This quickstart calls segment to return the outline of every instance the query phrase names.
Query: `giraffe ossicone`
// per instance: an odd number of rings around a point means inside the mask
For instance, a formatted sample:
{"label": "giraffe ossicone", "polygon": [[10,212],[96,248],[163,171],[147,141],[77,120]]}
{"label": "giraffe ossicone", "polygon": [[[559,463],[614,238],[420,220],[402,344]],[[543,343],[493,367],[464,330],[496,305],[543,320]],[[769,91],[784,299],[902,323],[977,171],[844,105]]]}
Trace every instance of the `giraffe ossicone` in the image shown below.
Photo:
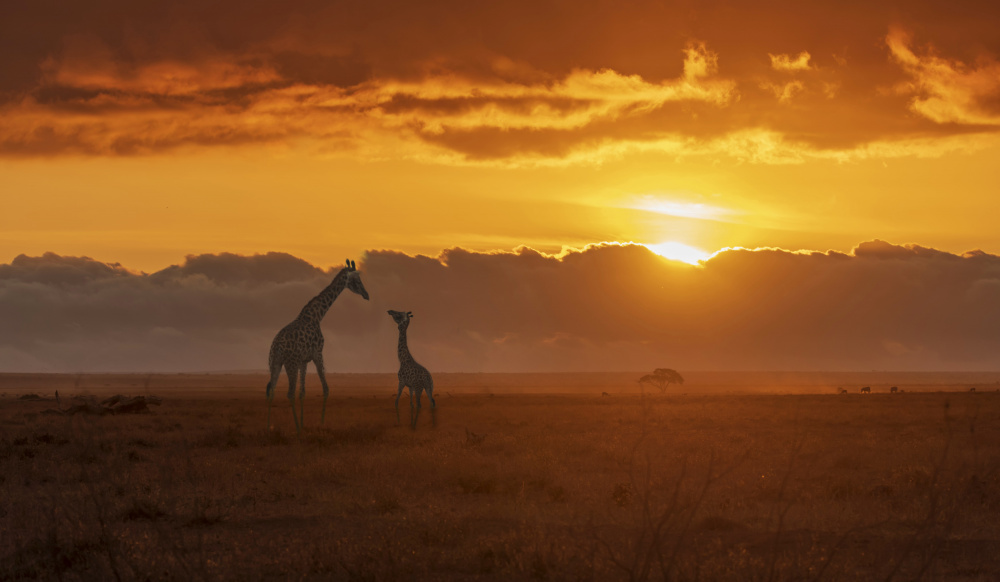
{"label": "giraffe ossicone", "polygon": [[[398,406],[401,395],[404,388],[409,388],[411,416],[411,428],[415,429],[421,406],[421,394],[426,391],[431,404],[432,419],[437,405],[433,396],[433,380],[429,371],[414,360],[408,348],[406,332],[413,315],[411,311],[403,312],[390,310],[386,312],[391,316],[397,325],[399,332],[397,354],[400,364],[398,375],[398,390],[395,405],[397,416],[397,422],[400,422]],[[416,396],[416,402],[414,410],[414,396]]]}
{"label": "giraffe ossicone", "polygon": [[[329,390],[325,375],[323,356],[324,339],[321,328],[321,321],[333,303],[345,288],[367,300],[369,296],[354,262],[348,259],[345,267],[340,270],[329,285],[303,307],[298,317],[279,331],[272,342],[269,354],[270,379],[265,390],[268,404],[267,426],[270,430],[270,411],[275,389],[283,367],[289,380],[288,397],[290,401],[297,433],[301,432],[304,422],[305,377],[308,363],[313,362],[323,388],[323,406],[321,416],[321,424],[325,422],[325,408]],[[294,393],[297,383],[300,387],[299,398],[300,411],[296,412]]]}

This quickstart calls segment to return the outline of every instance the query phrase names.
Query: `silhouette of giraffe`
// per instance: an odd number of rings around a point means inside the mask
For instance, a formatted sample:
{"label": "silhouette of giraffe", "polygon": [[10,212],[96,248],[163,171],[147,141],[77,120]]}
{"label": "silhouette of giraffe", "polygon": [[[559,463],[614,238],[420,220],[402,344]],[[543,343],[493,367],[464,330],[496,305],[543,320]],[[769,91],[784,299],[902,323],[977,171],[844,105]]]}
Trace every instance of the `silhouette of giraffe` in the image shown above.
{"label": "silhouette of giraffe", "polygon": [[[288,397],[291,403],[297,434],[304,425],[304,405],[305,379],[308,361],[314,362],[323,390],[323,407],[321,417],[321,425],[325,420],[325,408],[329,390],[325,375],[323,356],[324,340],[321,329],[321,321],[340,293],[346,288],[368,300],[369,296],[353,261],[348,260],[346,267],[340,270],[333,280],[324,290],[305,305],[296,319],[279,331],[272,342],[269,355],[270,380],[267,386],[266,394],[268,405],[267,425],[270,429],[270,411],[278,378],[284,366],[289,382]],[[299,401],[300,409],[297,417],[294,396],[295,386],[300,377]]]}
{"label": "silhouette of giraffe", "polygon": [[[414,360],[407,346],[406,332],[411,318],[413,317],[412,312],[400,312],[389,309],[388,313],[396,323],[399,331],[399,336],[397,353],[400,364],[398,375],[399,384],[395,406],[397,414],[397,422],[400,422],[398,407],[399,399],[404,388],[408,386],[409,390],[411,413],[411,427],[415,429],[421,406],[421,394],[425,390],[430,401],[433,415],[436,408],[436,403],[433,397],[433,380],[428,370]],[[414,406],[413,399],[416,394],[416,411],[414,414]]]}

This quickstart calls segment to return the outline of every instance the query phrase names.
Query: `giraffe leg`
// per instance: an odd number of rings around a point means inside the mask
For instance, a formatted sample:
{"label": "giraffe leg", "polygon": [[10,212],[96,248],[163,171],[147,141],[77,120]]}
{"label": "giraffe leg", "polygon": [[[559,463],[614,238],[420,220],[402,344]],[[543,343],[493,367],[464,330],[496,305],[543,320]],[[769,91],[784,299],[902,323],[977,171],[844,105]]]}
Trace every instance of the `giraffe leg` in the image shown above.
{"label": "giraffe leg", "polygon": [[[416,405],[415,412],[412,416],[412,428],[415,429],[417,424],[422,405],[421,398],[423,389],[416,389]],[[412,404],[412,390],[411,392],[411,402]],[[413,411],[411,404],[411,412]]]}
{"label": "giraffe leg", "polygon": [[300,389],[299,396],[300,412],[299,416],[301,427],[304,428],[304,404],[305,384],[307,365],[308,362],[301,364],[300,375]]}
{"label": "giraffe leg", "polygon": [[325,376],[325,368],[321,353],[320,355],[314,357],[314,362],[323,390],[323,403],[321,415],[321,425],[323,425],[325,421],[325,409],[329,392],[329,388]]}
{"label": "giraffe leg", "polygon": [[431,384],[426,390],[431,406],[432,409],[436,407],[436,403],[433,396],[433,383],[431,383]]}
{"label": "giraffe leg", "polygon": [[266,397],[268,406],[267,413],[267,428],[269,431],[271,427],[270,422],[270,418],[271,408],[274,396],[275,389],[280,375],[281,368],[280,364],[276,367],[272,366],[271,371],[271,376],[266,389]]}
{"label": "giraffe leg", "polygon": [[412,429],[415,425],[415,421],[414,417],[415,409],[415,405],[413,397],[414,389],[412,386],[410,386],[408,392],[410,407],[410,424]]}
{"label": "giraffe leg", "polygon": [[436,428],[436,403],[433,397],[433,382],[431,385],[426,391],[430,402],[431,408],[431,412],[432,426]]}
{"label": "giraffe leg", "polygon": [[297,433],[301,431],[295,405],[295,389],[297,382],[298,366],[286,365],[285,368],[289,383],[288,398],[290,402]]}
{"label": "giraffe leg", "polygon": [[400,419],[398,407],[401,394],[405,386],[405,382],[401,381],[399,383],[397,395],[395,402],[395,406],[397,417],[397,424],[401,423]]}

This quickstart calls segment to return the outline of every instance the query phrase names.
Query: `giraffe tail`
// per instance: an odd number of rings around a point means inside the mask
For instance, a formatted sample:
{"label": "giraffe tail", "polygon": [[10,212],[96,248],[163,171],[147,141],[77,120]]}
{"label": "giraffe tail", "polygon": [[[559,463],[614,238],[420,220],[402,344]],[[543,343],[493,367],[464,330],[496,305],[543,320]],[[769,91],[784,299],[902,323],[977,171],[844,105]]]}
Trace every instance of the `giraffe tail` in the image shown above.
{"label": "giraffe tail", "polygon": [[269,359],[269,367],[270,377],[266,389],[266,397],[269,399],[273,398],[275,388],[276,389],[281,370],[281,365],[275,363],[273,355]]}

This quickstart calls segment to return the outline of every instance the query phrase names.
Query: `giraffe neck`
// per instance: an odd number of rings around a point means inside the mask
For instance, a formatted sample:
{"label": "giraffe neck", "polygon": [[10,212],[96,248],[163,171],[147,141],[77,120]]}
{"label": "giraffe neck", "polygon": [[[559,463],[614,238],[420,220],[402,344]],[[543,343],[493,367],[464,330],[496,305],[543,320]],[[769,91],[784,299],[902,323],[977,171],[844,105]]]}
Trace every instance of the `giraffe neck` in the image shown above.
{"label": "giraffe neck", "polygon": [[345,268],[340,271],[329,285],[319,294],[308,302],[299,314],[298,319],[318,324],[323,318],[333,303],[346,286],[348,270]]}
{"label": "giraffe neck", "polygon": [[405,363],[414,360],[410,354],[407,344],[406,333],[406,329],[404,328],[399,330],[399,337],[397,353],[400,363]]}

